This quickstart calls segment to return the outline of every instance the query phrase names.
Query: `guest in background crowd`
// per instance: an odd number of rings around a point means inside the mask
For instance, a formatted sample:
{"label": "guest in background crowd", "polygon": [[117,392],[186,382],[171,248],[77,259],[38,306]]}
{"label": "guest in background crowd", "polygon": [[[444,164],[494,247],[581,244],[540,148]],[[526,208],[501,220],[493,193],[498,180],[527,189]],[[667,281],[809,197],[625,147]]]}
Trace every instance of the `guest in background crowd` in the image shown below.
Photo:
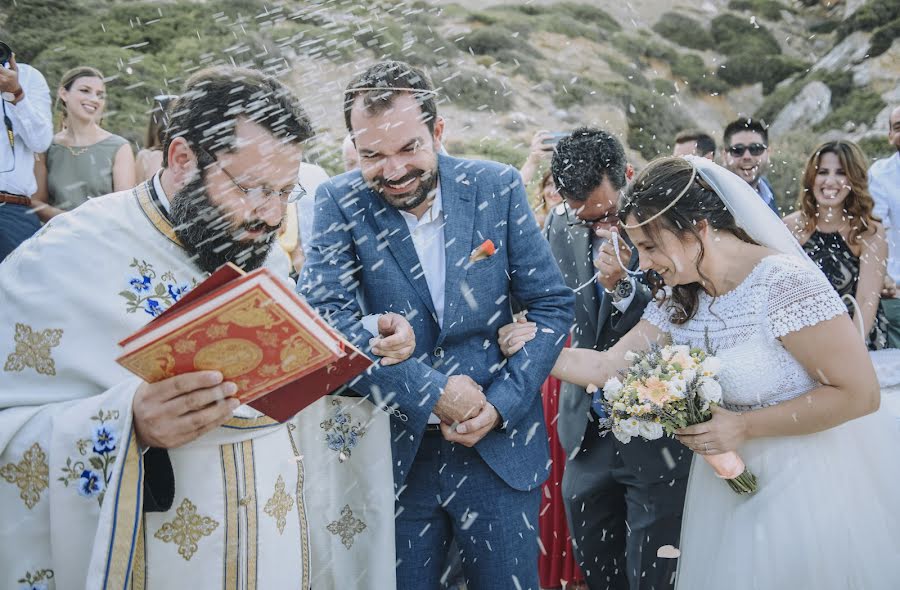
{"label": "guest in background crowd", "polygon": [[538,203],[533,210],[539,226],[543,229],[545,226],[545,221],[550,212],[557,206],[563,203],[563,199],[556,187],[551,171],[549,169],[543,176],[538,187]]}
{"label": "guest in background crowd", "polygon": [[677,156],[690,155],[696,155],[715,161],[716,146],[715,141],[710,135],[702,131],[696,130],[686,130],[679,133],[675,138],[675,145],[673,151],[673,155]]}
{"label": "guest in background crowd", "polygon": [[359,168],[359,158],[353,139],[352,134],[347,134],[342,143],[342,160],[345,172],[349,172]]}
{"label": "guest in background crowd", "polygon": [[49,88],[40,72],[26,64],[17,64],[13,54],[6,63],[0,63],[0,105],[2,109],[3,136],[0,140],[0,262],[40,227],[40,222],[31,208],[31,195],[38,190],[34,172],[35,164],[35,154],[45,151],[50,144],[53,135]]}
{"label": "guest in background crowd", "polygon": [[531,185],[538,173],[544,163],[548,164],[559,138],[554,136],[550,131],[542,130],[535,133],[530,144],[529,153],[524,164],[520,169],[520,173],[526,186]]}
{"label": "guest in background crowd", "polygon": [[888,324],[888,346],[892,348],[900,348],[900,298],[897,298],[897,291],[900,286],[900,105],[892,110],[889,117],[888,136],[889,142],[896,151],[891,157],[876,161],[870,169],[868,175],[870,192],[875,204],[873,214],[882,220],[885,227],[889,248],[889,256],[885,289],[882,295],[882,304]]}
{"label": "guest in background crowd", "polygon": [[775,212],[779,214],[776,200],[770,185],[764,177],[769,165],[769,149],[767,128],[760,121],[742,117],[728,124],[724,132],[723,164],[727,169],[736,174],[753,187],[767,205]]}
{"label": "guest in background crowd", "polygon": [[[691,456],[676,441],[665,438],[653,441],[636,440],[626,445],[598,427],[598,419],[607,417],[601,405],[602,389],[589,394],[583,387],[564,382],[560,396],[556,428],[564,453],[554,456],[553,470],[558,470],[557,460],[566,457],[561,494],[579,565],[591,589],[636,590],[646,588],[661,590],[673,588],[676,561],[656,557],[658,547],[668,544],[677,545]],[[635,272],[639,266],[638,254],[621,234],[617,248],[610,236],[618,224],[618,198],[633,174],[620,141],[606,131],[581,127],[558,143],[550,165],[557,185],[568,206],[549,213],[546,231],[553,255],[576,298],[572,348],[606,350],[638,323],[652,296],[646,284],[629,276],[621,265]],[[500,340],[505,356],[513,355],[537,332],[534,322],[519,322],[501,327]]]}
{"label": "guest in background crowd", "polygon": [[810,257],[822,270],[836,291],[845,299],[851,317],[857,312],[848,297],[856,298],[869,349],[876,350],[886,347],[886,319],[879,303],[884,280],[888,250],[884,227],[873,214],[874,203],[868,191],[865,156],[856,144],[843,140],[823,143],[808,159],[801,182],[798,210],[784,220]]}
{"label": "guest in background crowd", "polygon": [[154,98],[154,105],[151,111],[143,147],[138,153],[135,160],[136,176],[137,183],[149,180],[162,166],[163,155],[162,150],[164,142],[164,131],[168,119],[166,110],[170,102],[177,97],[170,95],[159,95]]}
{"label": "guest in background crowd", "polygon": [[127,189],[135,185],[135,162],[131,148],[127,140],[102,128],[101,124],[106,100],[106,89],[103,74],[94,67],[80,66],[70,70],[63,75],[58,91],[56,104],[62,114],[62,130],[55,135],[45,158],[41,158],[35,169],[38,183],[38,191],[33,198],[46,206],[34,208],[44,222],[83,203],[90,198]]}

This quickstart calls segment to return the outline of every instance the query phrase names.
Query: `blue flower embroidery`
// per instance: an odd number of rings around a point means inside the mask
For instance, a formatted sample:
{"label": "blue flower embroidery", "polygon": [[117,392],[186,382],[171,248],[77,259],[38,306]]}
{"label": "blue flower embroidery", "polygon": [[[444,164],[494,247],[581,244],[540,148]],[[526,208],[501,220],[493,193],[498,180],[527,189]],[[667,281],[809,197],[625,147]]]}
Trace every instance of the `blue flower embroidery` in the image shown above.
{"label": "blue flower embroidery", "polygon": [[154,299],[148,299],[146,302],[145,312],[153,317],[157,317],[159,315],[164,311],[160,304],[158,300]]}
{"label": "blue flower embroidery", "polygon": [[177,286],[173,284],[168,284],[167,287],[168,292],[174,303],[177,301],[188,291],[189,287],[187,285]]}
{"label": "blue flower embroidery", "polygon": [[151,277],[144,275],[138,279],[137,277],[130,280],[129,282],[132,287],[137,293],[146,292],[150,290],[151,286]]}
{"label": "blue flower embroidery", "polygon": [[117,435],[114,429],[109,426],[101,424],[95,427],[93,434],[93,452],[100,454],[105,454],[115,450],[117,443]]}
{"label": "blue flower embroidery", "polygon": [[344,462],[351,456],[352,450],[360,443],[360,439],[366,435],[366,427],[360,422],[354,423],[350,415],[345,410],[339,400],[332,400],[332,405],[334,409],[332,416],[320,423],[320,427],[325,431],[325,441],[329,449],[338,453],[339,461]]}
{"label": "blue flower embroidery", "polygon": [[82,472],[78,485],[78,493],[83,496],[88,498],[92,498],[100,494],[106,485],[101,475],[93,470],[87,469]]}
{"label": "blue flower embroidery", "polygon": [[33,584],[25,584],[20,587],[23,590],[48,590],[48,583],[44,582],[38,582]]}
{"label": "blue flower embroidery", "polygon": [[327,443],[330,450],[339,452],[343,450],[347,446],[347,442],[343,434],[339,433],[328,433],[326,436]]}

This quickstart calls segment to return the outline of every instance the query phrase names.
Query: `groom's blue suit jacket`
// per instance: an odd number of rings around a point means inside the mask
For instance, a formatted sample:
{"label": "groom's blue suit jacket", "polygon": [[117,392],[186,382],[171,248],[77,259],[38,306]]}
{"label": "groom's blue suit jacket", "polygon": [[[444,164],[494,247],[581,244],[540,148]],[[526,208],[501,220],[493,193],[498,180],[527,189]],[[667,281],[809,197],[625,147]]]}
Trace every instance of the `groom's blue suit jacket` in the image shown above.
{"label": "groom's blue suit jacket", "polygon": [[[438,323],[429,289],[407,226],[401,215],[365,184],[359,171],[342,174],[321,185],[316,194],[314,232],[300,284],[301,292],[318,312],[363,349],[372,336],[361,324],[361,315],[394,312],[406,315],[416,334],[416,350],[410,359],[392,367],[376,366],[350,385],[357,393],[393,403],[403,416],[391,415],[395,486],[402,486],[417,452],[429,416],[450,374],[466,374],[483,386],[486,397],[499,411],[505,427],[490,433],[475,446],[481,457],[511,487],[525,491],[541,484],[548,474],[548,445],[539,391],[566,339],[573,320],[574,293],[566,286],[548,245],[534,221],[518,171],[498,163],[439,156],[439,172],[445,224],[446,272],[443,330]],[[511,300],[528,309],[528,319],[538,323],[537,337],[507,362],[497,343],[498,328],[511,321]],[[497,248],[493,256],[471,264],[470,252],[489,238]]]}

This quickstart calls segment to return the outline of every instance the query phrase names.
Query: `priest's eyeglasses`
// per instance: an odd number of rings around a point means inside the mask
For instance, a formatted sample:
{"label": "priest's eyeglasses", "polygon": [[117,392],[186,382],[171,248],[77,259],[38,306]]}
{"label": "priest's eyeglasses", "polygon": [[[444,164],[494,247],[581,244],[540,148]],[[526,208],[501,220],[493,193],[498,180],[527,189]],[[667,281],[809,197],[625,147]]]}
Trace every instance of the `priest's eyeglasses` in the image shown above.
{"label": "priest's eyeglasses", "polygon": [[254,195],[261,194],[266,200],[276,197],[283,203],[293,203],[304,197],[307,193],[304,187],[298,182],[290,189],[283,190],[273,189],[265,186],[259,187],[246,187],[239,183],[225,168],[218,160],[207,154],[234,185],[238,189],[245,195],[249,197]]}

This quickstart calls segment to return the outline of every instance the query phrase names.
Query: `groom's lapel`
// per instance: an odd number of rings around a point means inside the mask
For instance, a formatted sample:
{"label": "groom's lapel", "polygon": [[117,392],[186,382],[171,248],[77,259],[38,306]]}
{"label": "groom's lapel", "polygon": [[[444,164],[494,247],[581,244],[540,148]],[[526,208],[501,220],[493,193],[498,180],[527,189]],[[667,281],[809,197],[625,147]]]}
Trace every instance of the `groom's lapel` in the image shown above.
{"label": "groom's lapel", "polygon": [[454,160],[442,155],[439,159],[440,165],[440,182],[444,215],[445,267],[445,311],[454,309],[462,292],[462,282],[469,264],[469,257],[473,248],[473,231],[475,219],[474,198],[477,188],[475,177],[464,169],[457,169],[454,165]]}
{"label": "groom's lapel", "polygon": [[[378,229],[377,238],[377,243],[386,242],[396,262],[430,314],[436,320],[436,313],[420,261],[416,252],[407,224],[397,209],[388,205],[371,188],[365,188],[369,193],[371,201],[371,211],[375,224]],[[374,243],[369,247],[377,247]],[[363,269],[364,273],[370,269]]]}

